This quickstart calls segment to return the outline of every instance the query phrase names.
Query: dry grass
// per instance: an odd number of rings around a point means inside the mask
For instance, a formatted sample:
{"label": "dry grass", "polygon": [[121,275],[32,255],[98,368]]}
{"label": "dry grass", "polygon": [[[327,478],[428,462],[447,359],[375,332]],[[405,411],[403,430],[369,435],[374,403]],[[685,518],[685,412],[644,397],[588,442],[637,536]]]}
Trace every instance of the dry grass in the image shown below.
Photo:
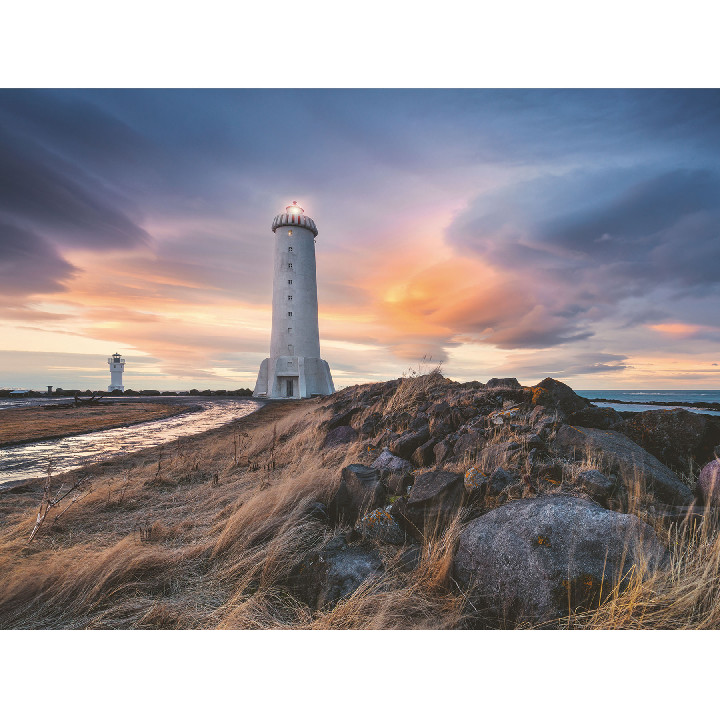
{"label": "dry grass", "polygon": [[[314,610],[292,596],[288,582],[295,565],[332,534],[329,528],[309,515],[311,505],[332,498],[343,464],[369,461],[369,450],[363,442],[324,449],[320,424],[330,416],[329,400],[270,404],[232,425],[200,436],[89,468],[93,492],[74,503],[56,524],[50,516],[32,544],[27,544],[42,494],[41,483],[26,492],[0,494],[0,628],[277,628],[310,629],[460,628],[472,626],[470,605],[451,577],[452,558],[469,510],[462,508],[447,529],[428,532],[417,567],[410,569],[400,561],[404,548],[379,547],[386,570],[332,608]],[[626,506],[652,522],[672,553],[671,567],[642,581],[635,577],[625,592],[615,593],[596,611],[566,618],[563,626],[577,628],[720,628],[720,542],[714,517],[705,517],[698,532],[646,512],[641,478],[636,478],[636,487],[626,490]],[[385,399],[397,410],[408,410],[433,388],[447,382],[439,373],[403,379]],[[601,457],[591,457],[567,466],[567,483],[582,469],[604,466]],[[521,438],[508,424],[493,429],[492,444]],[[75,473],[54,481],[70,484]]]}

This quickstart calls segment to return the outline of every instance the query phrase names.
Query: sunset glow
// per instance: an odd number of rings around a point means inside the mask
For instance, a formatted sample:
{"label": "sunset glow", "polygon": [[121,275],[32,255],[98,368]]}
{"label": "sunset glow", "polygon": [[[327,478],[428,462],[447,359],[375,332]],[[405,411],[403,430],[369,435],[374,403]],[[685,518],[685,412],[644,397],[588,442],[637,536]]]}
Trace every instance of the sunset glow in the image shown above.
{"label": "sunset glow", "polygon": [[[458,380],[513,375],[530,384],[551,374],[579,388],[666,387],[716,388],[719,384],[720,178],[716,171],[720,97],[716,91],[224,91],[3,91],[0,95],[0,243],[1,312],[0,387],[99,387],[106,385],[108,355],[118,350],[127,360],[125,387],[167,389],[252,387],[260,361],[267,355],[271,320],[273,217],[285,207],[288,213],[307,211],[320,228],[316,246],[321,344],[338,386],[396,377],[425,358]],[[289,157],[281,140],[290,132],[298,139]]]}

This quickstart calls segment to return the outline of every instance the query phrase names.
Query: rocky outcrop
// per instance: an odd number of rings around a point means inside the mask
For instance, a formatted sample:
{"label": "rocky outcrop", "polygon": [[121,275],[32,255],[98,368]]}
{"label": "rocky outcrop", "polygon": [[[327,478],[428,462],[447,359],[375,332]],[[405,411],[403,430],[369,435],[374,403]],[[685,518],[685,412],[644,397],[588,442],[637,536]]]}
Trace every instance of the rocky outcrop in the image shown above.
{"label": "rocky outcrop", "polygon": [[297,569],[293,576],[291,584],[296,593],[313,608],[318,609],[333,605],[352,594],[367,579],[377,575],[385,568],[376,549],[360,546],[349,546],[344,536],[337,536],[329,541],[316,552],[310,553]]}
{"label": "rocky outcrop", "polygon": [[608,500],[614,489],[614,482],[596,469],[590,469],[578,473],[577,482],[580,488],[598,502],[604,504]]}
{"label": "rocky outcrop", "polygon": [[487,389],[507,388],[514,389],[521,389],[522,387],[518,380],[515,378],[491,378],[486,384]]}
{"label": "rocky outcrop", "polygon": [[648,573],[665,561],[666,552],[651,527],[634,516],[609,511],[588,500],[564,496],[547,496],[515,501],[491,511],[471,522],[461,534],[454,562],[455,578],[468,592],[474,606],[488,618],[512,623],[518,621],[541,622],[559,618],[580,608],[594,607],[617,585],[627,583],[630,572]]}
{"label": "rocky outcrop", "polygon": [[564,425],[558,430],[555,440],[556,449],[568,456],[575,458],[601,456],[610,469],[617,470],[623,477],[626,487],[632,488],[636,476],[644,479],[648,489],[662,502],[669,504],[688,505],[692,503],[694,497],[689,487],[681,482],[678,476],[652,455],[621,433],[613,431]]}
{"label": "rocky outcrop", "polygon": [[554,410],[563,417],[567,417],[573,413],[578,412],[589,406],[589,401],[579,396],[567,385],[552,378],[546,378],[542,382],[531,388],[532,394],[532,403],[543,407],[547,410]]}
{"label": "rocky outcrop", "polygon": [[652,410],[635,414],[624,421],[620,430],[638,444],[668,466],[685,470],[688,466],[688,461],[696,457],[704,442],[708,424],[703,415],[678,408],[671,410]]}
{"label": "rocky outcrop", "polygon": [[462,503],[464,494],[462,474],[442,471],[432,471],[418,475],[407,499],[402,498],[393,505],[391,511],[392,515],[405,530],[418,539],[422,539],[428,535],[443,529],[454,516]]}
{"label": "rocky outcrop", "polygon": [[412,431],[405,433],[389,444],[390,452],[397,456],[406,460],[410,459],[415,451],[419,447],[429,440],[430,434],[426,425],[425,427],[416,431]]}

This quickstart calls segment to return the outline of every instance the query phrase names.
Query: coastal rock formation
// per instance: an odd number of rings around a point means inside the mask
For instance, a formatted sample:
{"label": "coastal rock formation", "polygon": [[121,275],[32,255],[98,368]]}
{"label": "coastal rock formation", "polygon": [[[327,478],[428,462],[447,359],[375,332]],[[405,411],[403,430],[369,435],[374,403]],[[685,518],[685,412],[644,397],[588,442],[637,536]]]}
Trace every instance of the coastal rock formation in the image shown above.
{"label": "coastal rock formation", "polygon": [[568,424],[603,429],[618,429],[623,422],[623,418],[617,411],[612,408],[590,406],[572,413],[567,420]]}
{"label": "coastal rock formation", "polygon": [[329,515],[337,522],[347,521],[352,523],[362,514],[367,511],[380,506],[384,503],[386,495],[386,487],[380,479],[378,470],[361,464],[352,464],[343,468],[339,487],[329,507]]}
{"label": "coastal rock formation", "polygon": [[532,404],[555,410],[564,417],[576,412],[580,411],[590,406],[591,402],[577,395],[569,386],[552,378],[547,378],[531,388],[532,394]]}
{"label": "coastal rock formation", "polygon": [[694,497],[689,487],[681,482],[678,476],[652,455],[621,433],[614,431],[591,428],[575,427],[565,425],[558,430],[555,440],[556,448],[570,457],[599,457],[612,469],[618,470],[623,477],[626,487],[631,487],[636,479],[643,479],[648,488],[660,501],[669,504],[690,505]]}
{"label": "coastal rock formation", "polygon": [[351,427],[347,425],[341,425],[327,432],[323,445],[325,447],[332,447],[353,442],[358,439],[358,433]]}
{"label": "coastal rock formation", "polygon": [[473,603],[486,618],[511,622],[519,621],[541,622],[560,617],[581,608],[592,608],[618,584],[626,585],[631,571],[643,574],[656,568],[666,558],[666,552],[651,527],[634,516],[609,511],[587,500],[563,496],[550,496],[515,501],[492,511],[469,523],[461,535],[454,563],[454,572],[458,581],[470,594]]}

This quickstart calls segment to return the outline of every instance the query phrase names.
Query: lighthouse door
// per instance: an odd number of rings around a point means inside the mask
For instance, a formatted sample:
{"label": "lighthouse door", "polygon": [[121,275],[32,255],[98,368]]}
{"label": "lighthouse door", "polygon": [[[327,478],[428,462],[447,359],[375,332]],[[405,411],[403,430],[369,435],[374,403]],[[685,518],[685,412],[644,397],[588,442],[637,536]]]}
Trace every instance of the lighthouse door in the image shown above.
{"label": "lighthouse door", "polygon": [[286,382],[286,397],[293,397],[293,379],[287,379]]}

